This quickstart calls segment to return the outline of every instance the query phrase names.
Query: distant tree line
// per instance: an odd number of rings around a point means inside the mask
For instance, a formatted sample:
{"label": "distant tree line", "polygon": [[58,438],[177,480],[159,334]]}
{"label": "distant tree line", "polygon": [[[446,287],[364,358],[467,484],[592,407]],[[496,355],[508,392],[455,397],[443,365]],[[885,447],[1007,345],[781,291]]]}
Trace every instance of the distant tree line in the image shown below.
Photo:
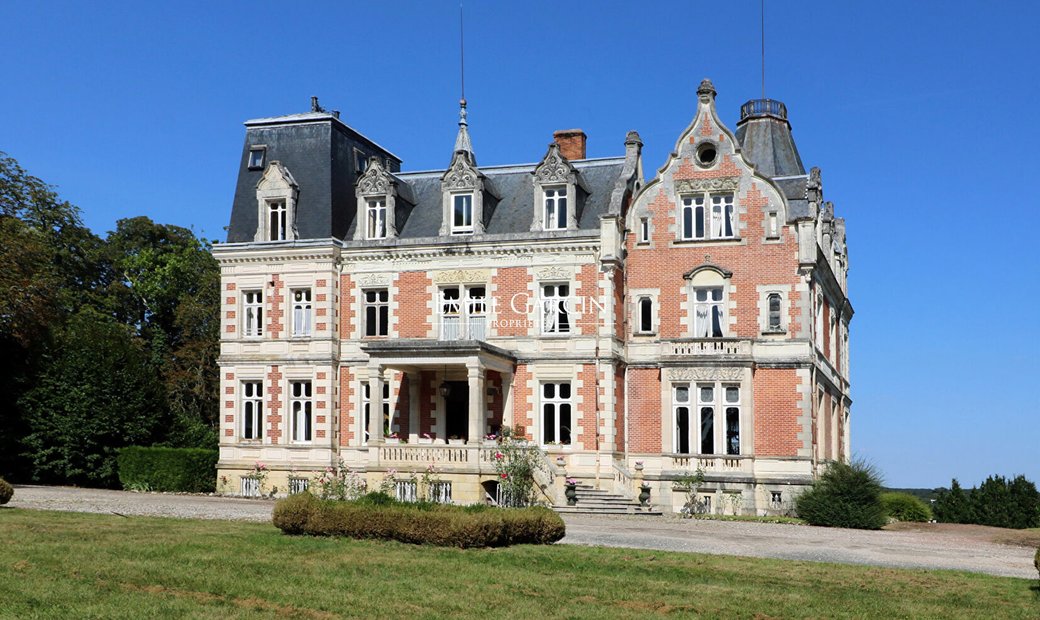
{"label": "distant tree line", "polygon": [[158,224],[145,217],[123,219],[103,239],[84,226],[79,209],[58,196],[52,187],[23,170],[16,160],[0,152],[0,439],[0,475],[14,480],[101,486],[117,485],[115,458],[118,448],[130,445],[161,445],[173,447],[215,447],[219,384],[216,360],[219,350],[219,267],[209,252],[210,242],[181,227]]}
{"label": "distant tree line", "polygon": [[1018,529],[1040,527],[1040,495],[1034,483],[1020,475],[1008,480],[1002,476],[990,476],[977,488],[964,490],[954,478],[949,489],[940,489],[933,505],[934,518],[939,522],[977,524]]}

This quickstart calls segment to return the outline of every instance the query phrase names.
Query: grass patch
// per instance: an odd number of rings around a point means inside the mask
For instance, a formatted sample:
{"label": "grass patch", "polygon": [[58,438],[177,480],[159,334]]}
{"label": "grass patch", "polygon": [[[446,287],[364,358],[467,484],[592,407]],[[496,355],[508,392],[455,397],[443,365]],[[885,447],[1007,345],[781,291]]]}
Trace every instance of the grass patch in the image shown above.
{"label": "grass patch", "polygon": [[94,617],[253,618],[418,617],[524,617],[641,618],[664,615],[716,618],[895,618],[1035,618],[1040,604],[1034,581],[945,571],[902,570],[844,565],[557,545],[464,550],[377,541],[283,536],[273,525],[0,509],[0,616],[44,618]]}

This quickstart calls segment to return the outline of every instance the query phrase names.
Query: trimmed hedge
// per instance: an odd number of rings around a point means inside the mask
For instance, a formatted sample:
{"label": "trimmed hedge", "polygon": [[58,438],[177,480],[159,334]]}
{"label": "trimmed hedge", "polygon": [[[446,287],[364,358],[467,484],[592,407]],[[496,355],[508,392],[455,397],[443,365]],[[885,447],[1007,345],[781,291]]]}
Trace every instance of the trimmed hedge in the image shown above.
{"label": "trimmed hedge", "polygon": [[361,539],[394,540],[407,543],[465,548],[506,546],[516,544],[551,544],[563,538],[565,531],[564,521],[550,509],[539,507],[508,509],[480,506],[465,507],[425,503],[401,503],[379,493],[374,493],[355,501],[320,500],[306,491],[278,501],[274,507],[273,524],[287,534],[307,534],[317,536],[340,536]]}
{"label": "trimmed hedge", "polygon": [[886,492],[881,494],[881,502],[888,516],[902,522],[929,522],[932,518],[931,508],[920,499],[908,493],[900,492]]}
{"label": "trimmed hedge", "polygon": [[0,478],[0,505],[7,504],[13,496],[14,493],[14,489],[12,485],[2,478]]}
{"label": "trimmed hedge", "polygon": [[216,482],[216,466],[219,451],[192,448],[143,447],[132,446],[120,450],[118,457],[118,473],[120,482],[125,489],[135,489],[157,491],[190,492],[214,492]]}

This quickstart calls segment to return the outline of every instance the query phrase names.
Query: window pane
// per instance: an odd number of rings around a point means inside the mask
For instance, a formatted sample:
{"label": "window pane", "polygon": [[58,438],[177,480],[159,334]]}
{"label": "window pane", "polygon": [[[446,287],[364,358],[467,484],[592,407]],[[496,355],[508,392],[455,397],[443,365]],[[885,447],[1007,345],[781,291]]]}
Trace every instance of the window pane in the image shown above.
{"label": "window pane", "polygon": [[559,397],[562,399],[569,399],[571,395],[571,387],[570,383],[560,383],[559,386]]}
{"label": "window pane", "polygon": [[722,301],[722,288],[714,288],[710,290],[713,301]]}
{"label": "window pane", "polygon": [[710,386],[703,386],[699,388],[700,390],[700,394],[699,401],[705,403],[709,403],[714,402],[714,388]]}
{"label": "window pane", "polygon": [[377,335],[378,328],[377,323],[377,308],[374,306],[366,306],[366,335],[371,336]]}
{"label": "window pane", "polygon": [[563,444],[571,444],[571,405],[567,403],[559,404],[559,441]]}
{"label": "window pane", "polygon": [[383,336],[388,335],[388,306],[384,305],[379,306],[379,319],[378,334]]}
{"label": "window pane", "polygon": [[686,407],[678,407],[676,410],[676,452],[686,454],[690,453],[689,440],[689,409]]}
{"label": "window pane", "polygon": [[557,199],[557,228],[564,229],[567,227],[567,198],[562,196]]}
{"label": "window pane", "polygon": [[695,293],[697,301],[707,301],[708,297],[708,289],[697,289]]}
{"label": "window pane", "polygon": [[739,425],[739,408],[733,407],[726,408],[726,436],[727,454],[734,455],[740,454],[740,443],[739,436],[740,432]]}
{"label": "window pane", "polygon": [[555,384],[549,383],[544,383],[543,386],[543,396],[546,398],[554,398],[555,394]]}
{"label": "window pane", "polygon": [[714,454],[714,409],[711,407],[701,407],[701,442],[701,454]]}
{"label": "window pane", "polygon": [[683,403],[689,402],[689,386],[675,386],[675,401]]}
{"label": "window pane", "polygon": [[725,399],[727,403],[739,403],[739,387],[733,386],[727,386],[725,389]]}
{"label": "window pane", "polygon": [[640,301],[640,331],[647,332],[652,331],[652,301],[648,298],[642,298]]}
{"label": "window pane", "polygon": [[705,235],[704,210],[703,206],[698,205],[695,209],[696,231],[695,236],[702,239]]}
{"label": "window pane", "polygon": [[554,406],[548,403],[543,405],[543,443],[549,443],[555,441],[555,425]]}

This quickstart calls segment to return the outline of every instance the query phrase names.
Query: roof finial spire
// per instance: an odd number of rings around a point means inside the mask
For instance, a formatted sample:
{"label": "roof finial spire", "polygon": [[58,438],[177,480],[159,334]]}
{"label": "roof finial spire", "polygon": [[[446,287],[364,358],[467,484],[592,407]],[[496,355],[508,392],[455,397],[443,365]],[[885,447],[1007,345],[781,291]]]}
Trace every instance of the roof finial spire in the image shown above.
{"label": "roof finial spire", "polygon": [[460,0],[460,95],[459,128],[455,145],[454,152],[465,152],[469,158],[472,165],[475,165],[475,156],[473,152],[471,140],[468,132],[467,109],[467,102],[465,97],[464,74],[464,38],[463,5]]}

